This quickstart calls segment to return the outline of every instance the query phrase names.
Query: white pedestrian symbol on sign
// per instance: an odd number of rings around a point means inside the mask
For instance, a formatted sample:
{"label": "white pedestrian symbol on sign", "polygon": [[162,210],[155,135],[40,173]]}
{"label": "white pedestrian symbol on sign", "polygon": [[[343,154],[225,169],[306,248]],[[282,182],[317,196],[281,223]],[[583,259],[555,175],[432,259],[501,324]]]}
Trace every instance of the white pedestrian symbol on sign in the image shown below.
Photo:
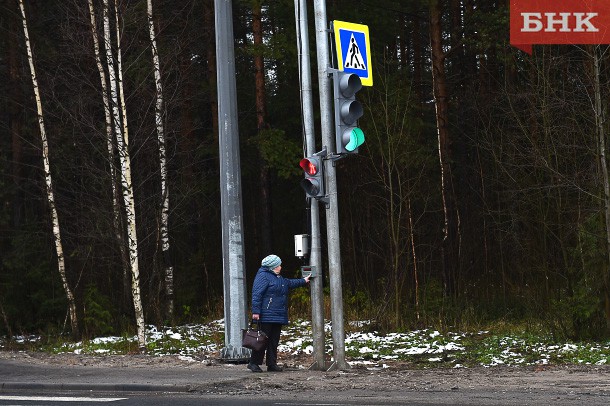
{"label": "white pedestrian symbol on sign", "polygon": [[349,48],[345,60],[345,68],[359,69],[366,70],[366,67],[358,45],[352,32]]}

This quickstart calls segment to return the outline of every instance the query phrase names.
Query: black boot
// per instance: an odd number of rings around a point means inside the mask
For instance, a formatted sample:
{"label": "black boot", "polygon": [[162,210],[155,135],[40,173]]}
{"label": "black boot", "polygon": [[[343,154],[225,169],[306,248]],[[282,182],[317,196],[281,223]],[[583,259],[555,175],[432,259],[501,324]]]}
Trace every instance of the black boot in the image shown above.
{"label": "black boot", "polygon": [[267,367],[267,371],[270,372],[282,372],[283,370],[283,368],[279,366],[276,364],[277,365],[272,365]]}
{"label": "black boot", "polygon": [[260,368],[260,366],[252,362],[250,362],[247,366],[247,368],[251,370],[252,372],[259,373],[264,371]]}

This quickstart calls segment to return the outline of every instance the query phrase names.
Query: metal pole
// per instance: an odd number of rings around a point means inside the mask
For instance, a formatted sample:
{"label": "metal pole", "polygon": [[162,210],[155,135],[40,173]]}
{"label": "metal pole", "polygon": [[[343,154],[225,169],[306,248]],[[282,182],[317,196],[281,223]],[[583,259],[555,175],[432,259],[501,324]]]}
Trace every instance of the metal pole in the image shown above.
{"label": "metal pole", "polygon": [[[340,241],[338,213],[338,206],[336,172],[333,161],[325,160],[326,185],[329,201],[326,214],[330,286],[333,351],[334,361],[329,369],[346,369],[351,368],[345,359],[345,337],[343,319],[343,308],[341,270]],[[333,122],[331,116],[333,110],[331,82],[328,69],[331,68],[329,54],[327,18],[325,0],[314,0],[314,6],[319,90],[322,140],[323,144],[331,154],[335,152]]]}
{"label": "metal pole", "polygon": [[[310,292],[311,296],[312,316],[313,351],[314,362],[309,369],[325,370],[325,344],[324,323],[323,278],[321,254],[319,208],[318,200],[310,199],[311,232],[310,263],[317,271],[317,277],[312,278]],[[299,62],[303,121],[306,143],[306,156],[310,156],[316,153],[313,107],[312,84],[310,66],[310,58],[307,11],[307,0],[295,0],[295,14],[297,38],[297,46]]]}
{"label": "metal pole", "polygon": [[215,0],[215,24],[216,38],[219,139],[220,180],[222,233],[225,334],[225,347],[221,351],[221,359],[231,361],[241,361],[249,358],[251,351],[241,346],[241,329],[246,327],[246,283],[244,265],[244,255],[239,140],[235,70],[232,7],[232,0]]}

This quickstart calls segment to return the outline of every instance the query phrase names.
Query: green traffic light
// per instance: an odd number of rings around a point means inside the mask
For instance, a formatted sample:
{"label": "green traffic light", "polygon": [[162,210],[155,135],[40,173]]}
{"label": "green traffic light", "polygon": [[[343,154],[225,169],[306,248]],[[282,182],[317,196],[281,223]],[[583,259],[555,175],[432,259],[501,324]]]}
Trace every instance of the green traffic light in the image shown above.
{"label": "green traffic light", "polygon": [[350,152],[355,150],[365,142],[365,137],[363,132],[359,127],[354,127],[349,130],[349,142],[345,145],[345,149]]}

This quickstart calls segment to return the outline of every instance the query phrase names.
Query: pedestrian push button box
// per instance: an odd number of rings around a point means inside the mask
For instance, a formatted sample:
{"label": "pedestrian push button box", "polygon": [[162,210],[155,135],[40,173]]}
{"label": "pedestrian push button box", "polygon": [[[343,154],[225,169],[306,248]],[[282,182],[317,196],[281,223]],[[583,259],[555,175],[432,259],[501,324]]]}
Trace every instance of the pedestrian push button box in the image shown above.
{"label": "pedestrian push button box", "polygon": [[307,265],[305,266],[301,266],[301,276],[304,278],[308,277],[308,276],[313,278],[314,277],[316,276],[316,267],[314,266]]}

